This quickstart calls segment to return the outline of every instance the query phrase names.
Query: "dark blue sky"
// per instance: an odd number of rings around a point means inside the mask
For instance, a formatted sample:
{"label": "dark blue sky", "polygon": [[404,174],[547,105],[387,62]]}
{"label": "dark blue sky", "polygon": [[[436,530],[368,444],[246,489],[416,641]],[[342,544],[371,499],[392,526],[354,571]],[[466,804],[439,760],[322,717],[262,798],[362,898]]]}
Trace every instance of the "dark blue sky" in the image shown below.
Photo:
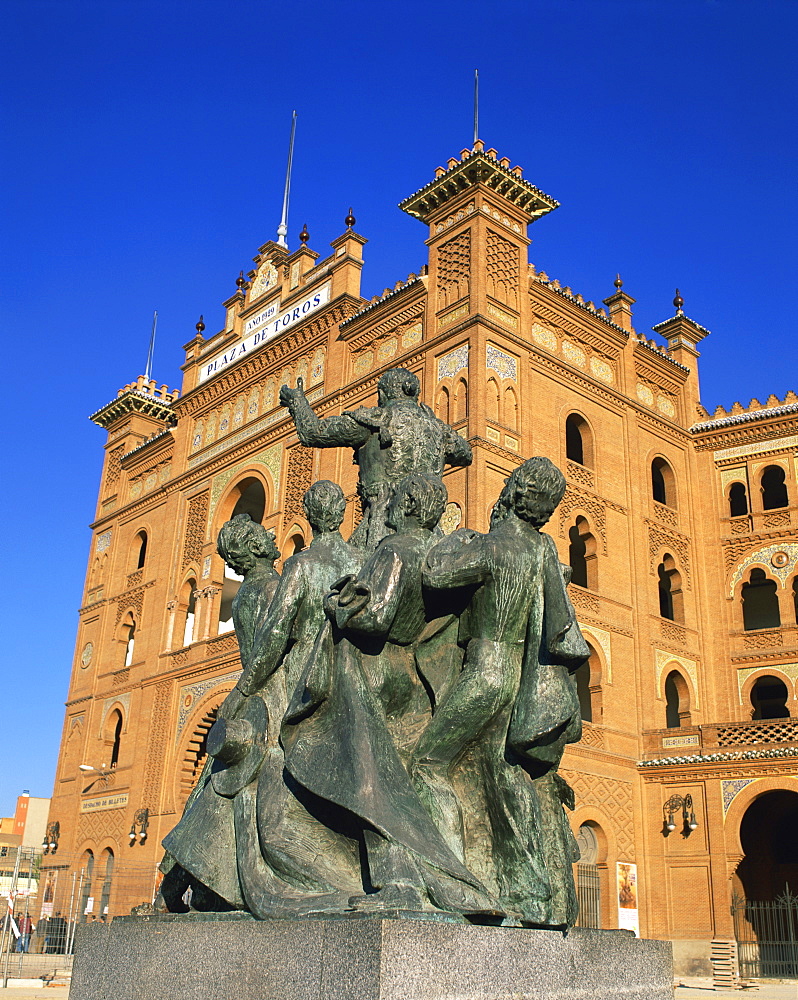
{"label": "dark blue sky", "polygon": [[563,205],[532,228],[531,261],[596,303],[611,293],[617,270],[636,301],[635,324],[641,331],[670,316],[677,284],[689,316],[714,332],[702,346],[702,397],[708,409],[798,388],[793,307],[796,290],[797,3],[785,0],[579,0],[431,3],[345,0],[312,4],[183,0],[6,0],[0,5],[3,155],[2,294],[5,560],[10,591],[2,607],[3,696],[0,709],[0,814],[9,814],[22,788],[46,797],[51,791],[105,434],[86,419],[143,370],[153,309],[160,311],[154,376],[178,386],[182,350],[202,312],[210,334],[222,323],[221,304],[261,243],[274,236],[279,217],[291,109],[299,112],[288,244],[307,221],[311,247],[324,255],[352,205],[366,244],[363,292],[370,297],[418,268],[425,260],[424,227],[395,208],[398,201],[432,179],[434,168],[472,142],[472,70],[480,67],[480,138],[525,168],[525,176]]}

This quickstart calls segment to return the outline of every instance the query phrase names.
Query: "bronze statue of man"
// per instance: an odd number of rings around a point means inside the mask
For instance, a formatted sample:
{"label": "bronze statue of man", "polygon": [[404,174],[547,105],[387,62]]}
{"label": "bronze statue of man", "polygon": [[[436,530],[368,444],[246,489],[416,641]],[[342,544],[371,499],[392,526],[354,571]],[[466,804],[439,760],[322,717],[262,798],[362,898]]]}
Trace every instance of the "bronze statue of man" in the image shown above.
{"label": "bronze statue of man", "polygon": [[281,737],[286,753],[286,769],[306,790],[354,815],[361,823],[370,890],[353,893],[349,904],[356,909],[446,910],[461,913],[495,913],[496,906],[479,881],[447,847],[411,785],[406,767],[419,733],[432,716],[432,685],[425,675],[429,658],[422,646],[437,635],[424,600],[420,571],[427,551],[436,540],[433,531],[445,507],[446,491],[440,478],[416,473],[399,480],[388,508],[387,521],[395,533],[383,539],[358,574],[338,581],[325,602],[331,625],[322,633],[284,720]]}
{"label": "bronze statue of man", "polygon": [[573,672],[587,659],[589,651],[576,621],[553,539],[540,531],[562,498],[566,484],[561,472],[545,457],[530,458],[510,476],[496,506],[488,535],[462,530],[439,542],[426,556],[423,583],[434,592],[474,586],[471,602],[462,619],[460,641],[465,647],[464,668],[440,704],[416,746],[411,769],[417,791],[449,843],[474,870],[490,874],[486,881],[506,913],[532,925],[573,926],[577,912],[571,865],[579,855],[562,805],[573,805],[573,792],[556,772],[566,744],[580,740],[581,720]]}
{"label": "bronze statue of man", "polygon": [[[238,886],[234,842],[232,797],[217,790],[221,782],[229,779],[229,769],[220,775],[218,768],[221,763],[210,752],[201,775],[186,804],[181,821],[162,842],[167,852],[160,866],[165,875],[157,905],[181,913],[189,908],[181,900],[187,888],[192,887],[192,906],[196,909],[218,910],[231,909],[244,904]],[[245,513],[236,516],[222,526],[217,541],[217,551],[231,568],[244,579],[232,603],[232,613],[243,669],[248,668],[254,647],[255,636],[264,619],[280,579],[273,565],[280,554],[273,534]],[[265,713],[262,702],[250,705],[255,711],[253,722],[257,728]],[[220,710],[220,716],[233,713],[228,702]]]}
{"label": "bronze statue of man", "polygon": [[311,447],[350,447],[354,449],[354,460],[359,468],[359,491],[363,515],[360,523],[350,539],[350,543],[370,553],[390,530],[384,522],[394,485],[406,475],[416,472],[441,476],[446,465],[466,466],[472,463],[472,451],[467,441],[434,414],[431,409],[419,400],[420,384],[417,376],[409,370],[398,368],[386,371],[378,381],[378,406],[363,407],[321,419],[314,413],[304,393],[302,380],[298,378],[296,390],[284,385],[280,391],[280,401],[292,414],[301,444]]}

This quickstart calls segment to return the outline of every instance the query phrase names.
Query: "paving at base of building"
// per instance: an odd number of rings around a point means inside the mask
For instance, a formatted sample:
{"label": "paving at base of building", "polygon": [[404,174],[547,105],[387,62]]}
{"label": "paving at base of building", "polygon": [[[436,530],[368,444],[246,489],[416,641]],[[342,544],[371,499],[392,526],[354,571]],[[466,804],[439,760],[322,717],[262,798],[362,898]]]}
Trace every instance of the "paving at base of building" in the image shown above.
{"label": "paving at base of building", "polygon": [[[769,983],[764,981],[749,989],[743,990],[717,990],[713,989],[711,980],[691,980],[691,985],[675,985],[674,990],[674,1000],[741,1000],[748,995],[760,1000],[798,1000],[798,986],[794,983]],[[16,986],[10,984],[8,993],[0,992],[0,995],[7,995],[10,1000],[69,1000],[69,986],[48,986],[44,987]]]}

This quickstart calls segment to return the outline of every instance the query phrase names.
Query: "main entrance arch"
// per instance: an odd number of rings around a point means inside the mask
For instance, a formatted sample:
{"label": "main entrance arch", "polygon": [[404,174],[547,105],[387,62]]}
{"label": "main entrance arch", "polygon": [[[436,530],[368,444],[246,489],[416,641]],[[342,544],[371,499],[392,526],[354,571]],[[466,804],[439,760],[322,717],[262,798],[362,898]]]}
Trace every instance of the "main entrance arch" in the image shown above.
{"label": "main entrance arch", "polygon": [[740,822],[739,837],[744,856],[734,875],[732,909],[742,978],[798,978],[798,833],[798,792],[786,789],[772,789],[755,798],[747,807]]}

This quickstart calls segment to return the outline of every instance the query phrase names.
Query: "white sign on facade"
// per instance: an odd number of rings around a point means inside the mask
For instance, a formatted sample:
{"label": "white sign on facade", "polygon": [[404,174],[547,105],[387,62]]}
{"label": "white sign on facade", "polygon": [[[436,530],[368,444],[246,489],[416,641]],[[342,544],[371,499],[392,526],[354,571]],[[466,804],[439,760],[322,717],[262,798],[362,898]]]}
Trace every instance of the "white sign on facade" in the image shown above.
{"label": "white sign on facade", "polygon": [[278,304],[274,303],[248,320],[244,326],[247,337],[201,365],[199,376],[200,383],[215,375],[307,317],[329,302],[330,294],[329,282],[291,308],[275,316]]}

